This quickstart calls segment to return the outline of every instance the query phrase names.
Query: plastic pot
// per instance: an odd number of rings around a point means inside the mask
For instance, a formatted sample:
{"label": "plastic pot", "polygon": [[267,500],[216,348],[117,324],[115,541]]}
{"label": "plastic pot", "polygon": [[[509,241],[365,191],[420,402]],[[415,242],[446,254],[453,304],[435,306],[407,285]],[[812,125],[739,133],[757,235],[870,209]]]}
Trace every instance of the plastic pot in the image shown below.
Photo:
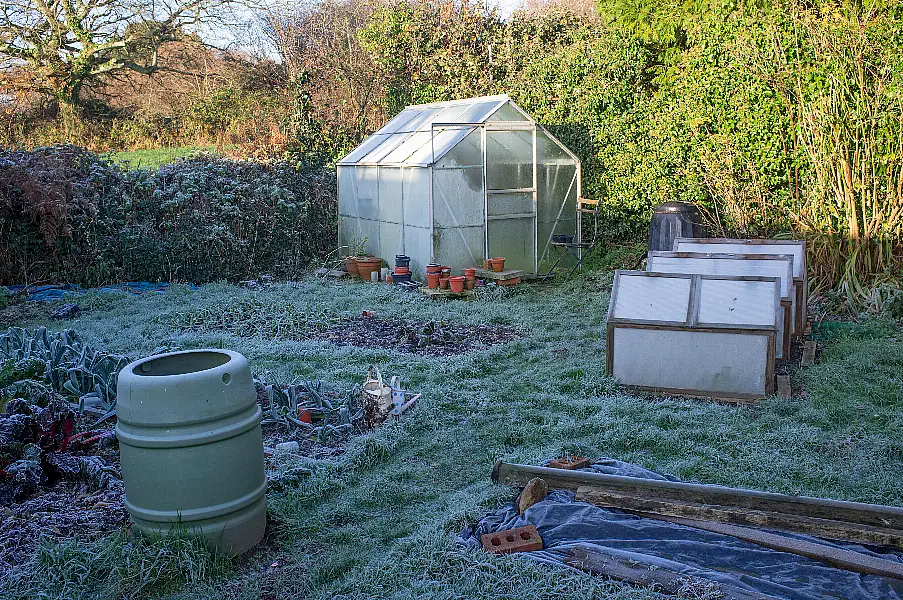
{"label": "plastic pot", "polygon": [[396,266],[395,270],[395,274],[403,275],[405,274],[409,274],[410,272],[409,267]]}
{"label": "plastic pot", "polygon": [[366,281],[371,281],[371,274],[374,271],[378,273],[382,265],[382,259],[377,257],[366,257],[357,259],[357,266],[360,277]]}
{"label": "plastic pot", "polygon": [[452,292],[459,293],[464,291],[465,281],[465,276],[451,276],[448,282],[450,288]]}
{"label": "plastic pot", "polygon": [[430,289],[438,289],[439,287],[440,275],[437,273],[427,273],[426,277],[427,281],[427,287]]}
{"label": "plastic pot", "polygon": [[441,289],[448,289],[449,287],[449,282],[450,278],[448,277],[444,277],[440,276],[439,283],[440,290]]}
{"label": "plastic pot", "polygon": [[407,283],[411,281],[411,274],[395,274],[391,277],[394,284],[399,285],[397,284]]}
{"label": "plastic pot", "polygon": [[504,271],[505,258],[501,257],[496,257],[489,260],[493,271],[496,272],[500,272]]}
{"label": "plastic pot", "polygon": [[344,266],[347,273],[353,277],[360,277],[357,265],[357,258],[352,256],[348,256],[344,258]]}
{"label": "plastic pot", "polygon": [[433,263],[431,263],[426,266],[426,273],[428,274],[432,273],[439,274],[441,273],[441,266],[437,264]]}
{"label": "plastic pot", "polygon": [[395,263],[396,267],[409,267],[410,261],[410,257],[403,255],[396,255],[395,259]]}

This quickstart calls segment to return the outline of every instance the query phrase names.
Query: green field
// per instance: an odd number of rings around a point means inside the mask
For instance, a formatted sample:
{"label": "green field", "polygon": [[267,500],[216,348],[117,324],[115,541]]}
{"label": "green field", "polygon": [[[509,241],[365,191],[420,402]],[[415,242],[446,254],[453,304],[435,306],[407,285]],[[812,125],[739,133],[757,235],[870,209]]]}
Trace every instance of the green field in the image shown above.
{"label": "green field", "polygon": [[180,158],[187,157],[197,153],[217,153],[217,148],[213,146],[184,146],[186,147],[143,149],[128,151],[120,151],[111,153],[112,161],[132,169],[142,168],[147,169],[157,169]]}
{"label": "green field", "polygon": [[[70,324],[96,347],[140,357],[163,347],[222,347],[244,352],[256,372],[284,379],[323,379],[340,386],[359,384],[372,363],[424,394],[418,405],[400,420],[354,438],[343,455],[325,459],[295,459],[314,474],[267,494],[271,529],[266,546],[241,560],[223,561],[182,539],[151,544],[116,534],[103,542],[48,545],[32,563],[3,579],[0,596],[12,598],[101,598],[163,596],[178,598],[654,598],[651,592],[510,556],[498,557],[454,547],[453,535],[514,496],[514,490],[490,484],[490,469],[497,457],[533,464],[564,453],[612,457],[695,481],[903,506],[903,346],[899,327],[878,321],[820,329],[826,349],[817,365],[793,375],[794,388],[804,391],[791,399],[770,398],[754,406],[732,406],[702,401],[641,398],[623,393],[603,374],[604,322],[612,274],[597,273],[555,286],[523,286],[511,293],[486,293],[474,302],[434,303],[390,286],[310,280],[254,292],[224,284],[174,288],[165,294],[136,297],[91,293],[80,299],[83,317]],[[512,326],[522,330],[523,338],[459,356],[433,357],[307,340],[283,341],[234,336],[220,331],[182,333],[173,325],[186,313],[205,309],[226,310],[250,295],[275,307],[291,304],[310,314],[359,315],[362,310],[375,310],[378,317]]]}

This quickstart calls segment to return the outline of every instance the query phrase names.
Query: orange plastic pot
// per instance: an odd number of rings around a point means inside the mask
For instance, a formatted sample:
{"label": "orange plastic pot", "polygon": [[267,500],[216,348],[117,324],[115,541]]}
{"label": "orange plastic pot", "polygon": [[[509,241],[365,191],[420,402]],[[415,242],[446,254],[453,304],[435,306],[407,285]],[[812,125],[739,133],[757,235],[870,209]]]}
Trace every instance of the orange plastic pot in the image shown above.
{"label": "orange plastic pot", "polygon": [[437,273],[427,273],[426,277],[427,281],[427,287],[430,289],[438,289],[440,282],[440,275]]}
{"label": "orange plastic pot", "polygon": [[496,272],[500,272],[504,271],[505,258],[501,257],[496,257],[489,260],[493,271]]}
{"label": "orange plastic pot", "polygon": [[450,278],[448,277],[441,277],[440,275],[439,281],[439,285],[440,289],[448,289],[449,287],[449,282]]}
{"label": "orange plastic pot", "polygon": [[409,267],[395,267],[395,274],[402,275],[411,273]]}
{"label": "orange plastic pot", "polygon": [[454,276],[449,278],[449,285],[452,292],[459,293],[464,291],[465,281],[465,276]]}
{"label": "orange plastic pot", "polygon": [[371,281],[371,272],[379,272],[382,265],[382,259],[375,257],[357,258],[357,266],[360,277],[365,281]]}
{"label": "orange plastic pot", "polygon": [[344,266],[346,271],[350,276],[355,277],[360,277],[357,266],[357,261],[356,257],[350,256],[344,257]]}

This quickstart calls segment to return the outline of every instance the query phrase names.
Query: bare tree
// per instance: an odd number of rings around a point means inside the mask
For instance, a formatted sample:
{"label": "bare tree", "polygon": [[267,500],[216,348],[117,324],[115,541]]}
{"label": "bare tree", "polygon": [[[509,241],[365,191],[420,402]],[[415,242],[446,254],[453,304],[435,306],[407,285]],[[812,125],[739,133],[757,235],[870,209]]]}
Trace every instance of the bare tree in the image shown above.
{"label": "bare tree", "polygon": [[385,82],[370,58],[360,45],[357,32],[367,24],[375,4],[367,0],[302,0],[290,7],[273,7],[263,13],[262,29],[278,53],[294,85],[304,87],[310,109],[318,112],[313,117],[337,126],[356,137],[371,129],[373,124],[382,119],[381,103]]}
{"label": "bare tree", "polygon": [[1,0],[0,5],[0,87],[34,91],[50,95],[58,102],[61,112],[72,116],[82,104],[82,92],[86,85],[100,81],[114,73],[126,70],[148,75],[170,68],[160,60],[160,47],[183,40],[204,25],[221,19],[227,7],[238,0]]}

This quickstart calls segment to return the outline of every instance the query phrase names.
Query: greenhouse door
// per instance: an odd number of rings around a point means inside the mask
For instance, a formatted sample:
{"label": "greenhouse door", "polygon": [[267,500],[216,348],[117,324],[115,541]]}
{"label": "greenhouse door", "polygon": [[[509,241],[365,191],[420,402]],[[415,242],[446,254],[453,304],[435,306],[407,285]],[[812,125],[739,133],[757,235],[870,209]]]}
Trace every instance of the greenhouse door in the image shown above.
{"label": "greenhouse door", "polygon": [[536,126],[531,123],[499,123],[486,123],[483,129],[483,140],[485,173],[486,207],[485,245],[486,257],[505,257],[505,269],[520,269],[530,274],[535,274],[537,269],[536,260],[537,187],[536,182]]}

